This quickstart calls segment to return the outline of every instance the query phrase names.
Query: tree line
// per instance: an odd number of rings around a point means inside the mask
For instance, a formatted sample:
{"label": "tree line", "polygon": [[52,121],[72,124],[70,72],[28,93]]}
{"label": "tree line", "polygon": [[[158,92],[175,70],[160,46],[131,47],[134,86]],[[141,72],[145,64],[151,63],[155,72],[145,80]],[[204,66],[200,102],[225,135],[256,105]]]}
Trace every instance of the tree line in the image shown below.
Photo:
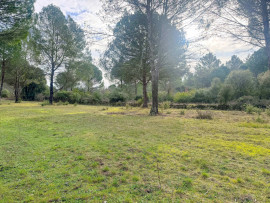
{"label": "tree line", "polygon": [[[238,85],[242,86],[243,82],[252,80],[252,87],[268,85],[261,81],[267,81],[270,59],[269,1],[263,0],[249,1],[236,0],[103,0],[103,8],[107,16],[121,16],[113,30],[113,38],[99,62],[109,74],[111,79],[120,84],[118,87],[112,86],[107,90],[100,93],[108,96],[110,101],[119,101],[124,100],[124,94],[129,94],[130,85],[134,87],[134,96],[139,95],[138,91],[142,90],[142,106],[146,108],[151,100],[151,106],[150,115],[157,115],[161,96],[166,94],[167,99],[175,92],[188,94],[192,91],[198,95],[210,88],[215,92],[216,98],[211,102],[217,102],[217,97],[223,94],[229,99],[232,92],[238,92],[238,87],[231,84],[241,77]],[[0,34],[1,76],[0,96],[3,88],[4,81],[14,87],[14,94],[18,102],[22,93],[27,94],[36,85],[40,91],[46,88],[46,76],[49,80],[48,98],[51,105],[55,96],[55,92],[80,90],[88,93],[97,85],[102,85],[102,72],[93,64],[91,54],[87,48],[84,30],[69,16],[65,16],[58,7],[51,5],[44,7],[40,13],[35,14],[33,9],[34,1],[20,1],[6,0],[1,2],[0,9],[1,16],[0,21],[1,30]],[[185,37],[183,26],[186,21],[193,22],[198,22],[203,29],[229,34],[234,38],[261,48],[244,63],[236,56],[223,65],[211,52],[200,59],[193,73],[187,63],[187,52],[189,44]],[[258,97],[265,98],[267,87]],[[245,96],[250,93],[239,93],[240,96]]]}

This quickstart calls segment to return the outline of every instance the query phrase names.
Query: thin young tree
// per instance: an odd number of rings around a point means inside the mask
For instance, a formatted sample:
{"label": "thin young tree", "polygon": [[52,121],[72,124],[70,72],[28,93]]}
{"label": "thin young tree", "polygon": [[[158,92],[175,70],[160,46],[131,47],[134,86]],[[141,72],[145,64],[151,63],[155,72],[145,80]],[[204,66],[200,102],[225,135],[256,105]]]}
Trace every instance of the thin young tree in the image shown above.
{"label": "thin young tree", "polygon": [[70,16],[67,20],[59,8],[53,5],[48,6],[43,8],[41,12],[37,15],[35,21],[35,25],[32,34],[32,38],[35,49],[39,56],[40,61],[45,68],[50,78],[50,94],[49,101],[51,105],[53,103],[54,87],[54,81],[55,73],[68,59],[76,57],[78,53],[82,50],[85,45],[83,37],[84,36],[81,30],[71,18]]}

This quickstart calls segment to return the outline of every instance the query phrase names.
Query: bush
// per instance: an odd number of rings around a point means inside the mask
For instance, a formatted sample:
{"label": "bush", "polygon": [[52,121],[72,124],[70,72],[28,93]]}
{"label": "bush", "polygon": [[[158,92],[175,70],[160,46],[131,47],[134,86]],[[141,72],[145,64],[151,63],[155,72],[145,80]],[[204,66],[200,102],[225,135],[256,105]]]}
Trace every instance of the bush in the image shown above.
{"label": "bush", "polygon": [[179,92],[174,95],[174,102],[182,103],[186,103],[191,102],[195,95],[195,91],[190,91],[188,92]]}
{"label": "bush", "polygon": [[10,97],[10,93],[7,89],[3,89],[2,92],[1,96],[2,98],[6,98]]}
{"label": "bush", "polygon": [[249,96],[253,95],[255,88],[255,81],[253,76],[251,72],[247,70],[239,70],[235,71],[232,71],[228,76],[225,81],[225,82],[227,85],[231,85],[234,91],[233,97],[237,99],[243,96]]}
{"label": "bush", "polygon": [[213,115],[211,111],[201,111],[197,110],[197,114],[196,118],[199,119],[205,119],[212,120],[213,119]]}
{"label": "bush", "polygon": [[169,101],[173,101],[173,96],[164,91],[160,91],[158,96],[159,100],[159,102]]}
{"label": "bush", "polygon": [[200,89],[196,91],[194,96],[191,101],[197,103],[207,103],[211,102],[211,100],[209,96],[209,90],[205,89]]}
{"label": "bush", "polygon": [[45,106],[50,105],[49,101],[47,100],[45,101],[42,103],[41,102],[41,106]]}
{"label": "bush", "polygon": [[122,102],[126,102],[127,98],[127,95],[124,93],[116,90],[114,91],[109,95],[109,99],[110,103],[114,103],[112,104]]}
{"label": "bush", "polygon": [[259,86],[259,91],[260,89],[259,93],[260,97],[264,99],[270,99],[270,71],[266,71],[268,72],[263,73],[258,76]]}
{"label": "bush", "polygon": [[262,113],[262,109],[255,107],[253,105],[247,104],[249,105],[246,105],[245,111],[249,114],[256,113],[260,115]]}
{"label": "bush", "polygon": [[231,85],[230,85],[227,84],[223,85],[218,94],[218,97],[219,103],[224,104],[226,105],[232,98],[232,97],[234,93],[234,91]]}
{"label": "bush", "polygon": [[160,106],[162,110],[163,108],[165,110],[170,108],[170,106],[171,102],[167,101],[166,102],[162,102]]}

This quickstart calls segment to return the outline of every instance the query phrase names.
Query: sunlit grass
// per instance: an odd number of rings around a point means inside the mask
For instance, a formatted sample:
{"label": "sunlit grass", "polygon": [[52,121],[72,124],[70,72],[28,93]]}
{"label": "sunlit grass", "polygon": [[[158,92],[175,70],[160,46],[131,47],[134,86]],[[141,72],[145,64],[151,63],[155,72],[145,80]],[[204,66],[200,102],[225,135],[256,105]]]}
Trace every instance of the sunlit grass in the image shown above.
{"label": "sunlit grass", "polygon": [[43,202],[56,201],[79,202],[88,201],[101,202],[105,201],[110,202],[207,202],[266,202],[270,201],[270,140],[269,117],[264,114],[260,115],[266,123],[256,123],[257,115],[250,115],[243,112],[231,112],[213,111],[213,120],[196,120],[197,112],[194,110],[180,110],[168,109],[161,115],[157,117],[149,117],[149,109],[118,107],[86,106],[78,105],[42,106],[38,103],[25,103],[15,104],[4,101],[0,107],[0,202]]}

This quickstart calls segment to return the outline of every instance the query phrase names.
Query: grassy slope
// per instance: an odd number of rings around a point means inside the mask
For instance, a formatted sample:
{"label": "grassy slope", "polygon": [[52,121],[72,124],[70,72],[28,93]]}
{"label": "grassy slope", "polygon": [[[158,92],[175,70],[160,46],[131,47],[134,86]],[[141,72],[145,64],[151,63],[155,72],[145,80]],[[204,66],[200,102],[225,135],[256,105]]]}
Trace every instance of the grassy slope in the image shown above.
{"label": "grassy slope", "polygon": [[100,201],[116,202],[151,201],[218,202],[240,202],[249,201],[270,202],[270,129],[269,120],[265,115],[261,116],[269,123],[261,124],[254,121],[256,116],[238,112],[214,112],[215,116],[214,120],[200,120],[194,119],[195,111],[187,110],[184,115],[180,115],[180,110],[164,110],[164,116],[154,117],[147,116],[148,110],[137,109],[127,110],[119,107],[106,109],[102,107],[86,106],[48,106],[42,107],[36,103],[23,103],[21,104],[0,104],[0,202],[29,201],[50,201],[65,200],[69,202]]}

